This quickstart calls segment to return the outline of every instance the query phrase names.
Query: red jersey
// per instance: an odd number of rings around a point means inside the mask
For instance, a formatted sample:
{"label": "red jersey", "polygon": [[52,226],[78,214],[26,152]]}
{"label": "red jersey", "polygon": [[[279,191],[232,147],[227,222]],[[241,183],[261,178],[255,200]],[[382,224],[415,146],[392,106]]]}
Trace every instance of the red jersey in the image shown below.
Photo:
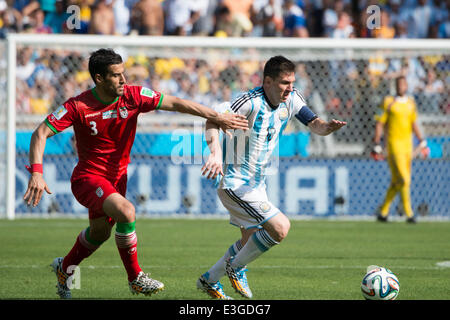
{"label": "red jersey", "polygon": [[102,102],[95,92],[95,88],[84,92],[77,96],[68,100],[55,111],[47,116],[45,122],[53,132],[58,133],[72,125],[74,130],[79,161],[72,174],[72,181],[86,174],[95,174],[114,180],[126,173],[130,158],[130,153],[135,137],[138,114],[148,112],[159,108],[162,102],[163,94],[144,87],[124,85],[124,94],[109,104]]}

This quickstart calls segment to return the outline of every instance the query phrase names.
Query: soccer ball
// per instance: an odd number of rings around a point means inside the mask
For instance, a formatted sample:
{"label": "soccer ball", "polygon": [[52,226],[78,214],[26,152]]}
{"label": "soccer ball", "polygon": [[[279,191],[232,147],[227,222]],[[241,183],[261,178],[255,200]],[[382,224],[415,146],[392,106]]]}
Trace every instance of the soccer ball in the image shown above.
{"label": "soccer ball", "polygon": [[368,300],[393,300],[397,298],[399,292],[400,286],[398,278],[388,269],[383,267],[375,266],[370,266],[367,268],[367,272],[362,281],[361,286],[362,295]]}

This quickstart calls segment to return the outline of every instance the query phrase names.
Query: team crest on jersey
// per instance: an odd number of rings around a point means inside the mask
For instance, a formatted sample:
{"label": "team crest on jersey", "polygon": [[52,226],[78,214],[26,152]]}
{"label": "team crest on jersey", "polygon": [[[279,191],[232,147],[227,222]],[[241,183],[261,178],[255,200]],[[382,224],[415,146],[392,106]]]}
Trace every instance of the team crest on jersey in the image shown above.
{"label": "team crest on jersey", "polygon": [[288,109],[285,107],[281,107],[279,111],[279,119],[282,121],[286,120],[288,118],[289,114]]}
{"label": "team crest on jersey", "polygon": [[259,207],[260,207],[261,211],[265,213],[269,211],[270,209],[270,204],[266,202],[262,202]]}
{"label": "team crest on jersey", "polygon": [[122,107],[120,107],[119,110],[121,118],[125,119],[126,118],[128,117],[128,111],[126,107],[124,106]]}
{"label": "team crest on jersey", "polygon": [[142,87],[140,94],[143,96],[150,97],[148,98],[153,98],[154,96],[154,91],[148,88],[144,87]]}
{"label": "team crest on jersey", "polygon": [[98,187],[96,190],[96,195],[100,198],[103,196],[104,192],[101,187]]}
{"label": "team crest on jersey", "polygon": [[52,114],[57,120],[59,120],[67,113],[67,109],[62,105],[58,107],[59,108],[55,110]]}

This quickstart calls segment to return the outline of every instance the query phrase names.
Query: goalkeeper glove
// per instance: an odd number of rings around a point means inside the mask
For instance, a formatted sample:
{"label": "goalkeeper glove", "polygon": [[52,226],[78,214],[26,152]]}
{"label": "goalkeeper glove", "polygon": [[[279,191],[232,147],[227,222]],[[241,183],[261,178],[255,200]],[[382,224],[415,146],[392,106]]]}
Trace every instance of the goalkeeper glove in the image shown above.
{"label": "goalkeeper glove", "polygon": [[370,155],[371,155],[372,158],[377,161],[381,161],[384,160],[383,149],[379,144],[376,144],[373,148]]}
{"label": "goalkeeper glove", "polygon": [[424,140],[421,140],[419,144],[419,147],[423,148],[427,147],[427,142],[424,138]]}

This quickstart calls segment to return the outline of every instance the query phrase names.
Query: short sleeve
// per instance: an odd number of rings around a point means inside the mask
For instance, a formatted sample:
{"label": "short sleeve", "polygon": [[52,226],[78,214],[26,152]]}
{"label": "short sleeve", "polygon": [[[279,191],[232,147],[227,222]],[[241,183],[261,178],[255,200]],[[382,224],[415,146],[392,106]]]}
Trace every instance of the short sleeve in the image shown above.
{"label": "short sleeve", "polygon": [[387,111],[387,107],[393,102],[393,98],[392,100],[391,97],[385,97],[382,104],[379,106],[378,111],[375,115],[374,120],[382,123],[386,123],[387,119],[387,115],[388,115]]}
{"label": "short sleeve", "polygon": [[247,93],[239,97],[231,103],[229,108],[231,112],[243,115],[249,118],[250,115],[253,109],[253,100],[250,94]]}
{"label": "short sleeve", "polygon": [[163,99],[163,94],[146,87],[136,86],[130,86],[130,91],[133,98],[137,103],[140,112],[144,112],[143,113],[158,109],[159,109],[162,103]]}
{"label": "short sleeve", "polygon": [[47,125],[54,133],[58,133],[62,131],[71,126],[76,118],[76,106],[72,97],[62,105],[58,107],[55,111],[48,115],[45,121]]}
{"label": "short sleeve", "polygon": [[299,112],[302,107],[307,105],[306,101],[304,97],[300,92],[298,89],[294,88],[294,89],[291,94],[292,95],[291,106],[292,110],[292,114],[295,115]]}
{"label": "short sleeve", "polygon": [[230,113],[231,111],[231,103],[228,101],[218,104],[213,106],[212,109],[221,114],[226,113]]}
{"label": "short sleeve", "polygon": [[307,107],[306,101],[302,94],[296,89],[294,88],[293,92],[292,93],[292,103],[291,107],[293,112],[292,113],[300,122],[306,126],[312,121],[318,117],[312,110]]}

